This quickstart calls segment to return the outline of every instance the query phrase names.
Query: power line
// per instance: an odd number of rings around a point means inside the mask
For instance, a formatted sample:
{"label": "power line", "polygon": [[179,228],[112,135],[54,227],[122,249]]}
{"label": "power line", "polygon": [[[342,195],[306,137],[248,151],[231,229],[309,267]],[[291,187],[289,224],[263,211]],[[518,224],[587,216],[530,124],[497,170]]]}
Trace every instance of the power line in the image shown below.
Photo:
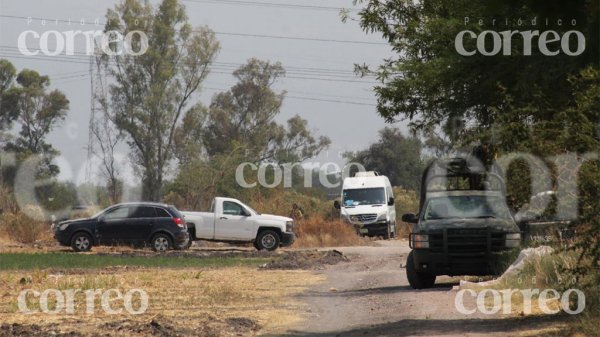
{"label": "power line", "polygon": [[319,42],[338,43],[360,44],[369,45],[388,45],[383,42],[355,41],[357,40],[340,40],[334,39],[314,38],[298,37],[290,36],[281,36],[271,35],[257,34],[239,33],[219,32],[215,32],[215,34],[220,35],[225,35],[247,37],[265,38],[290,40],[311,41]]}
{"label": "power line", "polygon": [[220,4],[223,5],[238,5],[260,7],[270,7],[292,9],[315,10],[338,11],[344,10],[358,12],[360,9],[350,8],[334,7],[314,5],[307,5],[284,3],[263,2],[255,1],[231,0],[181,0],[185,2],[198,3]]}
{"label": "power line", "polygon": [[[351,70],[328,68],[300,67],[296,66],[284,66],[287,73],[302,73],[310,75],[323,75],[335,77],[350,78],[356,78],[356,73]],[[86,60],[91,56],[86,53],[74,51],[74,55],[62,55],[52,56],[38,53],[32,57],[56,57],[64,59],[74,60],[77,59]],[[244,65],[243,63],[223,62],[214,61],[211,65],[227,69],[235,70]],[[17,55],[23,55],[17,47],[6,45],[0,45],[0,49],[7,49],[7,52],[15,53]],[[26,47],[30,51],[41,51],[41,49]],[[367,77],[371,77],[369,74]]]}
{"label": "power line", "polygon": [[[322,102],[344,104],[366,106],[374,106],[376,105],[364,102],[359,102],[354,100],[362,98],[357,97],[353,97],[354,101],[348,100],[332,99],[302,96],[286,95],[286,98],[301,100]],[[71,82],[75,80],[88,80],[90,77],[88,71],[83,71],[79,72],[70,72],[52,75],[50,79],[54,84]],[[17,53],[17,55],[8,55],[0,53],[0,57],[4,56],[23,59],[43,61],[49,61],[84,64],[84,61],[74,60],[66,60],[55,57],[53,57],[46,59],[33,56],[24,56]],[[299,77],[294,76],[285,78],[298,79],[317,80],[339,82],[348,82],[348,80],[341,80],[321,78]],[[206,86],[203,88],[216,91],[225,91],[230,89],[228,88],[219,88]],[[318,93],[317,95],[332,97],[339,97],[343,98],[348,96],[325,95]],[[232,74],[228,72],[212,71],[213,73],[224,74]],[[303,92],[306,94],[313,94],[311,93]]]}
{"label": "power line", "polygon": [[[325,73],[325,74],[335,76],[341,76],[346,75],[352,77],[357,77],[353,70],[330,68],[301,67],[295,66],[285,66],[286,72],[292,71],[293,72],[295,71],[322,74]],[[90,57],[90,55],[84,52],[77,51],[73,51],[73,55],[63,55],[51,56],[52,57],[75,58],[77,57],[86,59]],[[212,63],[214,65],[226,67],[233,67],[236,69],[245,64],[240,63],[228,62],[220,62],[216,61]],[[13,46],[7,45],[0,45],[0,48],[7,49],[20,52],[19,48]],[[33,47],[26,47],[30,51],[36,51],[40,52],[41,49]],[[51,55],[39,54],[34,56],[47,57]]]}
{"label": "power line", "polygon": [[[331,74],[317,74],[310,72],[289,70],[285,72],[290,75],[285,76],[286,79],[302,80],[310,80],[332,82],[356,83],[373,84],[377,84],[377,81],[362,80],[358,77],[354,76],[347,76]],[[24,56],[17,51],[5,50],[0,56],[31,60],[46,61],[66,63],[84,64],[88,64],[87,58],[83,58],[79,56],[68,56],[64,55],[58,56],[39,55],[33,56]],[[220,74],[231,75],[233,71],[243,64],[240,64],[236,67],[216,64],[212,66],[211,73]],[[6,47],[10,49],[14,47]]]}
{"label": "power line", "polygon": [[[214,31],[218,35],[229,36],[250,37],[259,38],[282,39],[288,40],[305,41],[323,42],[334,43],[357,44],[366,45],[388,45],[384,42],[376,42],[352,40],[331,39],[321,38],[314,38],[294,36],[279,35],[259,34]],[[0,17],[4,18],[15,19],[35,20],[39,21],[44,20],[50,22],[58,22],[76,25],[80,25],[80,22],[66,19],[56,19],[40,17],[31,17],[12,15],[8,15],[0,14]],[[84,22],[84,25],[104,26],[105,22],[100,22],[97,24],[94,22]]]}
{"label": "power line", "polygon": [[[374,104],[362,102],[353,101],[349,101],[329,99],[309,97],[297,96],[289,95],[285,95],[285,98],[300,100],[305,100],[323,102],[354,105],[366,106],[370,106],[375,107],[376,105]],[[228,89],[217,88],[215,87],[205,86],[202,88],[214,91],[221,92],[228,90]]]}

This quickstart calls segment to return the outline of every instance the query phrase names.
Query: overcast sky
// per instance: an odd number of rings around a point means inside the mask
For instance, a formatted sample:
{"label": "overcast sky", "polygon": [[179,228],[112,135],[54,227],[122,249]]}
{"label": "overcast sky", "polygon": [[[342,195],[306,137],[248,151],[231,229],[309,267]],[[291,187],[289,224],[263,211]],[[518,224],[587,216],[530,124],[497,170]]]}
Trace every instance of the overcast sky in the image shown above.
{"label": "overcast sky", "polygon": [[[341,23],[339,11],[330,7],[352,8],[352,0],[305,0],[301,1],[249,0],[240,1],[224,0],[183,0],[192,26],[207,25],[216,32],[221,45],[221,51],[216,61],[215,71],[208,78],[198,99],[208,105],[213,94],[228,88],[235,83],[230,70],[252,57],[272,61],[280,61],[288,71],[288,77],[279,81],[276,89],[289,91],[278,120],[282,123],[297,113],[307,120],[317,135],[327,135],[333,141],[329,150],[313,160],[320,162],[334,161],[341,164],[339,152],[362,149],[377,139],[377,131],[385,126],[384,120],[375,113],[376,100],[372,91],[373,79],[358,79],[352,73],[354,63],[376,65],[390,55],[390,49],[379,36],[365,34],[355,22]],[[33,30],[41,34],[48,30],[66,31],[73,30],[102,30],[104,26],[93,26],[96,18],[103,22],[107,8],[111,8],[119,1],[33,0],[0,0],[0,58],[8,58],[17,69],[30,68],[51,76],[53,87],[62,90],[71,102],[67,120],[49,136],[49,140],[62,154],[75,173],[87,157],[88,127],[90,112],[90,88],[89,65],[84,56],[24,56],[17,49],[17,38],[24,30]],[[39,48],[39,41],[31,39],[28,44],[32,51]],[[270,38],[254,36],[241,36],[236,34],[283,36],[287,38]],[[74,45],[78,52],[85,52],[85,47],[83,43]],[[45,26],[37,18],[50,19]],[[347,42],[317,41],[313,39],[345,41]],[[78,24],[80,20],[87,22],[83,27]],[[20,17],[33,17],[32,22]],[[71,25],[61,20],[73,20]],[[259,5],[259,1],[271,5]],[[155,0],[151,4],[159,3]]]}

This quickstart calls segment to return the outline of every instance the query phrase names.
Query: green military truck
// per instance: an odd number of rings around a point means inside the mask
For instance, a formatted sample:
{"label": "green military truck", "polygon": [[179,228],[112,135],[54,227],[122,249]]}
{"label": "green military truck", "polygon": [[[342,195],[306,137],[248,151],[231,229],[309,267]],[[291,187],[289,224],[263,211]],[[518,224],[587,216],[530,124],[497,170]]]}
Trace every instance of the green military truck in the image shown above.
{"label": "green military truck", "polygon": [[483,164],[473,157],[433,161],[425,170],[422,177],[419,214],[403,214],[402,221],[412,224],[409,243],[411,250],[406,265],[407,278],[412,288],[418,289],[429,288],[433,286],[438,275],[489,275],[501,272],[502,256],[519,247],[521,242],[521,234],[506,203],[504,182],[498,174],[489,172]]}

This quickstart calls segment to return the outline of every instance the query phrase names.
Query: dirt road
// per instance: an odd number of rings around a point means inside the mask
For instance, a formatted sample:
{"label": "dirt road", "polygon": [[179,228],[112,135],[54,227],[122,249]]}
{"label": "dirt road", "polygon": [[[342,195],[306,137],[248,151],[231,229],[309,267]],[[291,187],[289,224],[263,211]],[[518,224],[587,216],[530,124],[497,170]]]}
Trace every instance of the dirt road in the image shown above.
{"label": "dirt road", "polygon": [[535,335],[557,324],[555,317],[533,317],[526,318],[499,316],[491,317],[483,314],[465,315],[458,312],[454,304],[456,292],[452,287],[457,284],[457,280],[447,277],[438,278],[435,288],[428,290],[414,290],[409,286],[405,273],[404,266],[409,250],[406,240],[376,241],[377,247],[359,247],[337,248],[350,258],[350,262],[325,267],[321,272],[327,277],[327,282],[319,285],[299,298],[309,305],[308,319],[303,325],[294,327],[289,331],[288,336],[520,336],[528,336]]}

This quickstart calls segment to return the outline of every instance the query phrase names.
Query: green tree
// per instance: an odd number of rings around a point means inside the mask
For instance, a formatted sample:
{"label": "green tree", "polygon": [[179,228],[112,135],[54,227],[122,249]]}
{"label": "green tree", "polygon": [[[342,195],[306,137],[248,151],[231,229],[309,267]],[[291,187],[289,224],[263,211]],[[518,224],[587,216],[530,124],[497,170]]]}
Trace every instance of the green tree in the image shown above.
{"label": "green tree", "polygon": [[16,153],[18,160],[23,160],[32,155],[39,155],[43,157],[39,173],[48,176],[58,174],[58,168],[51,163],[52,158],[59,153],[52,145],[46,142],[46,136],[61,122],[65,119],[69,106],[69,102],[65,95],[58,90],[49,91],[50,81],[49,76],[42,76],[34,70],[24,69],[17,75],[14,83],[14,69],[11,64],[6,61],[0,64],[1,99],[2,121],[5,128],[10,128],[14,122],[19,126],[18,134],[5,140],[4,150]]}
{"label": "green tree", "polygon": [[[110,87],[110,115],[118,129],[123,132],[131,149],[132,161],[141,168],[142,176],[143,198],[147,200],[159,200],[165,173],[170,163],[174,158],[175,131],[186,112],[197,109],[197,105],[193,101],[194,95],[200,90],[201,84],[209,72],[209,67],[215,58],[219,49],[219,44],[211,30],[205,27],[193,29],[188,22],[185,9],[177,0],[163,0],[155,11],[151,6],[144,6],[137,0],[126,0],[107,13],[106,31],[117,30],[124,36],[133,31],[139,30],[144,32],[148,38],[148,49],[141,55],[122,54],[106,55],[104,59],[113,83]],[[139,34],[133,34],[133,51],[139,51],[144,45],[144,41]],[[115,51],[120,47],[117,43],[111,43],[110,47]]]}
{"label": "green tree", "polygon": [[272,88],[277,79],[285,75],[284,69],[280,63],[273,63],[252,59],[233,73],[239,82],[226,92],[217,94],[213,99],[208,112],[208,118],[202,140],[207,152],[208,156],[228,152],[242,145],[246,153],[247,160],[253,162],[271,161],[281,163],[299,162],[315,156],[330,144],[329,138],[322,136],[315,138],[309,130],[307,121],[298,116],[293,117],[287,121],[287,128],[274,120],[279,113],[285,96],[285,92],[276,93]]}
{"label": "green tree", "polygon": [[396,128],[387,127],[379,131],[379,140],[364,150],[356,152],[345,153],[344,156],[349,163],[355,162],[361,164],[369,171],[376,171],[381,174],[388,176],[392,185],[402,187],[413,190],[418,190],[420,184],[420,180],[424,164],[422,158],[422,143],[417,137],[407,137],[402,134],[400,130]]}
{"label": "green tree", "polygon": [[[328,137],[316,137],[309,129],[307,121],[297,116],[290,118],[285,125],[278,124],[275,120],[283,103],[285,92],[276,93],[272,87],[278,78],[284,75],[284,70],[280,63],[272,64],[268,62],[252,59],[233,73],[239,81],[230,90],[215,95],[209,108],[198,106],[188,111],[184,117],[184,122],[176,129],[177,149],[176,154],[180,164],[178,175],[168,189],[166,200],[195,209],[206,207],[213,197],[219,195],[227,195],[244,199],[251,194],[255,197],[268,195],[270,191],[257,185],[254,189],[243,189],[237,184],[236,171],[240,163],[247,162],[258,164],[266,162],[280,164],[301,162],[316,155],[330,144]],[[249,174],[245,179],[248,184],[256,183],[256,174],[252,178]],[[272,167],[266,172],[268,182],[273,174]],[[300,168],[296,166],[293,173],[300,175]]]}
{"label": "green tree", "polygon": [[[374,71],[382,83],[375,88],[378,99],[378,113],[388,120],[409,119],[414,131],[429,132],[438,127],[453,140],[464,142],[481,140],[482,134],[502,149],[513,150],[532,137],[528,126],[546,122],[572,105],[569,77],[592,64],[597,67],[598,56],[599,10],[597,2],[582,0],[568,2],[557,0],[546,1],[534,0],[519,1],[479,0],[474,1],[458,0],[392,1],[358,0],[366,5],[359,15],[360,24],[366,32],[380,32],[393,48],[394,54]],[[586,50],[581,56],[573,57],[563,53],[549,57],[540,53],[534,39],[531,56],[523,55],[523,40],[520,34],[513,35],[510,57],[500,53],[494,56],[485,56],[479,53],[472,56],[462,56],[455,50],[454,41],[459,31],[470,30],[477,34],[485,30],[503,31],[508,30],[554,30],[560,34],[573,29],[580,31],[586,36]],[[576,25],[558,25],[556,18],[576,21]],[[467,41],[469,50],[475,49],[473,39]],[[364,65],[357,68],[363,72],[373,71]],[[533,18],[537,18],[537,26],[530,25]],[[520,17],[524,25],[517,25]],[[549,18],[549,25],[545,25],[545,18]],[[555,42],[551,48],[560,48]],[[478,24],[481,17],[485,25]],[[496,20],[496,26],[492,26],[492,19]],[[471,18],[465,25],[465,17]]]}
{"label": "green tree", "polygon": [[16,109],[11,109],[11,106],[6,102],[6,94],[9,89],[14,85],[14,80],[16,76],[16,70],[10,61],[4,59],[0,59],[0,132],[8,129],[16,117]]}

